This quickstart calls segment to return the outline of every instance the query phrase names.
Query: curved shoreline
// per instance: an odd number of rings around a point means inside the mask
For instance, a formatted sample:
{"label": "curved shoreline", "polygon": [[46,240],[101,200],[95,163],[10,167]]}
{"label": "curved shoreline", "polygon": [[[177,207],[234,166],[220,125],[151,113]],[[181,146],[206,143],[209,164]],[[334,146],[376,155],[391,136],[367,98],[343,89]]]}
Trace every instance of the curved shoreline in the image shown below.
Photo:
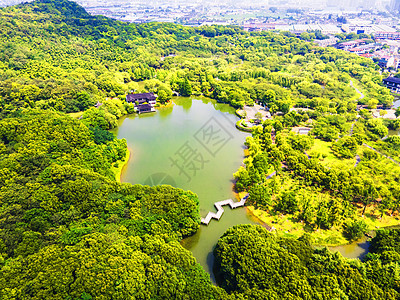
{"label": "curved shoreline", "polygon": [[168,101],[167,104],[161,104],[158,106],[153,107],[156,109],[161,109],[173,107],[175,105],[172,100],[172,99]]}
{"label": "curved shoreline", "polygon": [[238,130],[245,132],[251,133],[252,131],[252,126],[251,128],[245,127],[242,126],[241,123],[243,119],[241,119],[237,121],[235,125]]}
{"label": "curved shoreline", "polygon": [[115,180],[120,183],[121,183],[121,179],[122,171],[127,165],[131,157],[131,151],[128,146],[127,149],[127,151],[124,160],[121,161],[121,165],[117,168],[114,169],[116,170],[113,170],[115,174]]}

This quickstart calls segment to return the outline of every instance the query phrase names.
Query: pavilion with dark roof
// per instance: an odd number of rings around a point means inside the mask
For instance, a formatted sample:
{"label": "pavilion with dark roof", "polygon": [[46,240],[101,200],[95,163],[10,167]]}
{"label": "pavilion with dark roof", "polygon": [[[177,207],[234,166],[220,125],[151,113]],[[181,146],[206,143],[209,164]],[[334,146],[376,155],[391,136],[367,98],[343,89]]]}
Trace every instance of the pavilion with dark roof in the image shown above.
{"label": "pavilion with dark roof", "polygon": [[152,105],[148,104],[144,104],[137,106],[137,111],[140,115],[141,113],[154,112],[155,110],[155,109]]}
{"label": "pavilion with dark roof", "polygon": [[136,103],[141,104],[146,102],[150,104],[150,103],[154,102],[154,104],[155,104],[157,97],[152,93],[140,93],[138,94],[128,94],[126,97],[126,101],[129,103]]}
{"label": "pavilion with dark roof", "polygon": [[156,103],[157,96],[153,93],[141,93],[137,94],[129,94],[126,96],[126,100],[128,103],[132,103],[135,105],[135,109],[139,114],[149,112],[154,112],[155,110],[154,106]]}
{"label": "pavilion with dark roof", "polygon": [[383,83],[387,88],[391,90],[391,92],[398,93],[400,93],[400,78],[389,76],[388,78],[384,79],[383,78]]}

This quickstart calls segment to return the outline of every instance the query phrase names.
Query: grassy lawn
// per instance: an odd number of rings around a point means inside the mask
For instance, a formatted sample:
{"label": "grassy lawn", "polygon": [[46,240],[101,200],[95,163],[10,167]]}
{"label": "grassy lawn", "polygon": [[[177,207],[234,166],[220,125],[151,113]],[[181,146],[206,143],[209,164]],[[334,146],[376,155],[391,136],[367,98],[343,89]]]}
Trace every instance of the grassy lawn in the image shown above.
{"label": "grassy lawn", "polygon": [[252,132],[252,127],[247,127],[247,124],[243,123],[244,121],[244,119],[241,119],[236,122],[236,128],[239,130],[247,132]]}
{"label": "grassy lawn", "polygon": [[314,156],[312,155],[315,154],[319,155],[322,164],[328,167],[336,167],[342,169],[344,168],[347,169],[354,167],[356,160],[355,158],[347,159],[341,159],[335,156],[331,149],[332,143],[333,142],[326,142],[319,139],[315,139],[313,147],[308,151],[307,152],[310,156]]}
{"label": "grassy lawn", "polygon": [[368,144],[377,150],[381,153],[390,157],[395,160],[395,161],[400,162],[400,151],[399,151],[394,148],[393,148],[390,150],[389,151],[384,148],[385,146],[383,141],[379,142],[375,142],[369,141]]}
{"label": "grassy lawn", "polygon": [[[385,213],[381,219],[381,212],[377,209],[376,205],[370,205],[366,207],[365,215],[363,218],[367,225],[369,230],[373,230],[379,228],[391,226],[399,225],[399,221],[400,219],[397,213],[395,215],[391,216]],[[362,206],[358,210],[359,215],[361,215],[363,210]]]}
{"label": "grassy lawn", "polygon": [[305,224],[292,220],[292,216],[288,215],[284,215],[280,214],[272,215],[267,212],[260,210],[256,209],[252,206],[247,207],[250,212],[260,220],[276,230],[273,231],[279,236],[298,238],[307,233],[311,236],[314,245],[319,245],[334,246],[347,244],[348,242],[342,235],[340,231],[336,229],[329,230],[325,230],[319,229],[315,231],[310,231]]}
{"label": "grassy lawn", "polygon": [[115,179],[117,182],[121,182],[121,174],[123,169],[127,164],[129,160],[130,156],[130,151],[131,150],[127,149],[126,155],[123,161],[118,162],[118,163],[117,167],[112,166],[112,171],[115,175]]}
{"label": "grassy lawn", "polygon": [[[341,232],[341,228],[333,228],[329,230],[324,230],[320,229],[312,231],[304,223],[293,220],[291,215],[271,214],[262,210],[256,209],[252,206],[248,206],[248,210],[261,221],[269,226],[275,228],[274,232],[279,236],[298,238],[307,233],[309,234],[312,240],[313,244],[327,246],[336,246],[348,244],[348,240],[344,238]],[[364,217],[360,217],[364,220],[367,225],[368,231],[375,230],[379,228],[394,226],[399,224],[400,218],[397,214],[393,216],[386,214],[380,220],[380,213],[373,204],[367,207]],[[362,214],[362,207],[357,209],[359,217]]]}
{"label": "grassy lawn", "polygon": [[76,112],[72,113],[68,113],[67,115],[71,116],[72,118],[76,118],[76,119],[80,118],[83,114],[85,112]]}

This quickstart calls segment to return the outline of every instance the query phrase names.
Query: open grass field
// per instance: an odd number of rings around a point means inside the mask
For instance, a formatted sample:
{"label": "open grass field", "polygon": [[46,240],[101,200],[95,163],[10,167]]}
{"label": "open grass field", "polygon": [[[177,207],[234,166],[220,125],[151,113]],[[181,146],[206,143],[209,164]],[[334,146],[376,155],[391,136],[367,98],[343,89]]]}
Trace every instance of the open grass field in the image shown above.
{"label": "open grass field", "polygon": [[319,139],[315,139],[313,147],[307,152],[310,156],[316,156],[320,158],[322,164],[330,168],[334,167],[342,169],[349,169],[355,166],[356,160],[355,158],[347,159],[341,159],[335,156],[332,150],[331,151],[332,142],[323,141]]}
{"label": "open grass field", "polygon": [[83,112],[82,111],[78,112],[70,113],[67,114],[73,118],[77,119],[81,117],[83,114]]}
{"label": "open grass field", "polygon": [[[286,215],[271,213],[249,206],[248,209],[251,213],[261,221],[273,228],[275,233],[279,236],[298,238],[305,234],[309,234],[312,240],[313,244],[327,246],[336,246],[348,244],[350,242],[342,235],[341,228],[334,227],[328,230],[318,229],[314,231],[311,231],[306,224],[293,220],[293,215]],[[369,205],[366,210],[364,217],[360,217],[364,220],[367,225],[368,231],[375,230],[380,228],[396,226],[400,224],[400,217],[396,214],[391,216],[390,214],[384,214],[382,218],[380,218],[381,214],[376,207],[376,205]],[[361,216],[362,212],[362,208],[361,206],[357,208],[358,214]]]}

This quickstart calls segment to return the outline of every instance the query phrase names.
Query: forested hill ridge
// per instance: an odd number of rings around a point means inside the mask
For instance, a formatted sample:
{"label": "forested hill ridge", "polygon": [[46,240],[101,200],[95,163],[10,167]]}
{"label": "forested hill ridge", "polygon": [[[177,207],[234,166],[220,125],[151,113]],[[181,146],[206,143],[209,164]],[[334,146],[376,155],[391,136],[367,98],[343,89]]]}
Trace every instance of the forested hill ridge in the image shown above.
{"label": "forested hill ridge", "polygon": [[[105,61],[118,65],[119,61],[113,57],[112,50],[119,51],[117,47],[101,51],[90,40],[73,36],[73,31],[78,31],[78,24],[73,28],[63,22],[78,17],[93,19],[72,2],[62,1],[46,2],[42,1],[1,10],[1,69],[0,174],[0,299],[184,299],[223,298],[224,291],[216,288],[211,283],[209,277],[196,262],[191,253],[181,247],[179,241],[184,237],[195,233],[199,226],[198,198],[194,193],[166,186],[148,187],[115,182],[114,168],[126,157],[127,146],[125,140],[116,140],[112,134],[102,128],[109,128],[102,117],[111,115],[105,107],[116,114],[130,110],[118,99],[108,100],[94,125],[68,116],[63,112],[85,109],[98,100],[104,100],[107,90],[100,90],[95,83],[101,72],[112,78],[116,73],[108,72]],[[52,30],[50,26],[67,29],[66,37]],[[89,54],[80,54],[73,43],[80,43]],[[101,54],[108,57],[103,62],[100,58]],[[80,75],[71,70],[82,70]],[[104,23],[115,24],[110,19]]]}
{"label": "forested hill ridge", "polygon": [[[170,24],[154,23],[137,25],[124,23],[98,16],[89,16],[70,2],[64,1],[39,1],[0,9],[0,36],[1,117],[29,108],[51,109],[66,112],[84,111],[105,97],[123,96],[128,90],[151,90],[162,94],[161,101],[170,98],[171,89],[184,94],[202,94],[237,107],[253,103],[255,99],[261,99],[268,90],[272,90],[279,95],[274,102],[274,109],[286,112],[294,104],[308,105],[311,99],[329,106],[329,101],[342,109],[353,108],[354,100],[350,103],[344,100],[358,96],[349,83],[352,75],[369,89],[363,103],[373,102],[389,105],[392,99],[387,90],[379,86],[382,77],[375,69],[374,63],[370,60],[330,48],[317,48],[313,44],[299,40],[289,34],[279,35],[270,32],[246,33],[238,28],[213,26],[193,28]],[[118,114],[111,108],[106,117],[105,110],[96,111],[108,121],[107,126],[115,126],[112,116]],[[136,83],[150,78],[145,87]],[[91,109],[85,118],[91,119],[95,113]]]}
{"label": "forested hill ridge", "polygon": [[[191,192],[166,186],[152,187],[114,182],[115,170],[126,156],[126,141],[116,139],[108,130],[116,126],[118,118],[133,111],[133,107],[124,101],[126,93],[132,90],[157,92],[161,103],[170,100],[173,90],[185,96],[202,94],[238,108],[261,101],[269,107],[275,120],[255,127],[252,138],[246,140],[249,152],[245,170],[239,170],[237,188],[250,192],[250,205],[284,214],[299,212],[297,222],[305,221],[309,231],[322,229],[331,225],[343,226],[342,212],[351,220],[354,191],[338,188],[347,172],[328,191],[329,167],[319,166],[318,153],[309,163],[313,169],[304,176],[307,163],[301,155],[309,149],[311,137],[295,137],[289,133],[291,128],[310,120],[315,124],[312,135],[318,139],[337,143],[332,149],[340,156],[354,155],[354,141],[341,140],[353,122],[356,142],[365,141],[395,154],[397,148],[380,139],[395,122],[389,124],[373,119],[366,110],[354,124],[356,104],[390,105],[394,98],[380,83],[382,78],[372,61],[330,48],[319,48],[288,33],[247,33],[236,27],[212,26],[193,28],[161,23],[129,24],[87,14],[83,8],[70,1],[43,0],[0,9],[0,299],[341,299],[399,299],[398,254],[380,236],[369,262],[350,261],[324,250],[313,250],[308,236],[297,239],[276,236],[259,227],[239,226],[227,231],[216,247],[219,288],[212,285],[208,276],[190,253],[179,245],[181,239],[197,232],[200,221],[197,196]],[[362,152],[371,162],[363,173],[380,172],[377,183],[383,186],[389,180],[387,195],[397,200],[393,187],[399,173],[389,164],[383,172],[372,168],[386,162],[374,152]],[[309,201],[306,206],[287,191],[294,185],[305,194],[309,189],[314,198],[324,200],[322,208],[333,207],[332,214],[315,213],[319,201]],[[357,182],[367,204],[374,202],[368,191],[385,191],[376,187],[370,179]],[[275,168],[279,174],[270,186],[262,178]],[[291,175],[279,173],[283,160]],[[361,100],[352,85],[356,85],[366,95]],[[280,180],[288,182],[283,191],[279,191]],[[380,206],[385,214],[392,207]],[[353,227],[344,225],[351,235]],[[294,112],[293,107],[307,110]],[[394,146],[397,139],[388,139]],[[81,118],[73,118],[79,111]],[[315,180],[315,173],[323,180]],[[300,183],[301,176],[308,180]]]}

